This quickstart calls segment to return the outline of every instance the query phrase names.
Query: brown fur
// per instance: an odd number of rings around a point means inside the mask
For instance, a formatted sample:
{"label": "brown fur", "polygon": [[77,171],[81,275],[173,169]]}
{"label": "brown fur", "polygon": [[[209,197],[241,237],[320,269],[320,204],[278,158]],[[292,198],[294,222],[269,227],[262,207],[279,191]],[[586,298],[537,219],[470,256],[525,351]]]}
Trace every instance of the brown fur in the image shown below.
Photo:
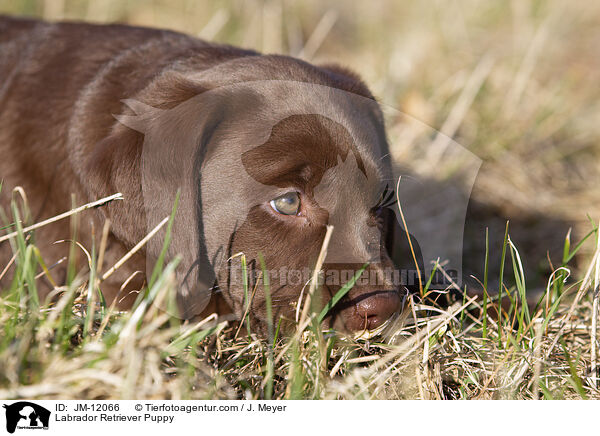
{"label": "brown fur", "polygon": [[[255,80],[286,80],[323,85],[372,99],[371,93],[353,73],[333,65],[318,67],[290,57],[268,55],[206,42],[174,32],[119,25],[100,26],[80,23],[47,23],[34,20],[0,17],[0,176],[4,183],[0,196],[1,206],[8,211],[12,188],[23,185],[35,220],[48,218],[71,208],[71,193],[79,205],[120,191],[126,199],[86,213],[80,218],[79,241],[90,247],[93,228],[97,238],[107,218],[112,226],[104,265],[111,265],[147,234],[146,213],[141,180],[141,156],[145,135],[118,122],[113,114],[134,114],[122,101],[132,98],[165,112],[212,88]],[[357,144],[343,126],[319,115],[300,115],[287,118],[274,126],[271,136],[265,143],[243,153],[242,162],[247,173],[259,183],[276,188],[296,187],[303,192],[303,216],[276,218],[266,204],[249,204],[248,218],[228,237],[220,238],[232,255],[243,251],[256,269],[258,254],[263,253],[269,269],[284,267],[295,269],[314,265],[333,209],[340,224],[330,250],[364,253],[362,235],[370,228],[388,226],[372,213],[379,193],[373,186],[353,186],[344,198],[341,194],[351,181],[335,179],[336,165],[352,156],[361,174],[375,174],[372,184],[382,181],[378,166],[387,149],[381,114],[377,109],[362,114],[374,132],[365,144]],[[389,283],[374,286],[355,287],[329,322],[337,327],[355,330],[378,325],[398,308],[398,287]],[[190,203],[182,204],[189,216],[201,221],[204,234],[220,235],[219,223],[228,217],[218,203],[210,203],[210,193],[227,195],[228,189],[239,189],[221,178],[233,157],[220,145],[215,146],[214,157],[206,157],[198,164],[207,170],[201,175],[209,195],[196,211]],[[220,293],[213,294],[210,306],[190,316],[231,311],[239,317],[243,311],[243,295],[238,287],[226,285],[232,265],[215,272]],[[123,293],[141,288],[145,280],[146,256],[157,256],[142,250],[101,287],[107,300],[115,299],[123,282],[135,271],[142,271]],[[65,256],[67,245],[51,243],[72,236],[67,220],[40,229],[35,236],[48,265]],[[294,306],[303,286],[272,288],[275,316],[293,317]],[[313,192],[330,169],[328,207],[316,203]],[[265,319],[265,297],[260,285],[253,303],[252,315],[259,323]],[[214,111],[203,115],[202,134],[219,123]],[[9,244],[0,244],[0,265],[5,265],[12,254]],[[379,271],[392,264],[384,248],[380,262],[367,268]],[[185,256],[195,257],[197,253],[188,253],[184,236],[173,244]],[[51,271],[57,281],[65,281],[65,269],[61,264]],[[342,269],[357,265],[326,263],[325,270]],[[325,303],[340,286],[326,286]],[[124,308],[131,306],[135,293],[119,303]],[[188,239],[197,239],[195,226],[191,224]],[[209,163],[219,161],[218,171]],[[353,197],[351,206],[342,199]],[[10,273],[0,285],[4,287]]]}

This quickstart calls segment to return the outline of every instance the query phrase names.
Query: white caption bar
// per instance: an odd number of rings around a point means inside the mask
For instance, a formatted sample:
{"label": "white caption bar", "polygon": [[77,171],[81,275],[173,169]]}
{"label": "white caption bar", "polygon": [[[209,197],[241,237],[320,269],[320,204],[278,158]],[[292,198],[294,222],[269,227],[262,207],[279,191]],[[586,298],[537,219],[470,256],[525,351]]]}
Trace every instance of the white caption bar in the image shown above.
{"label": "white caption bar", "polygon": [[595,423],[586,421],[586,417],[594,416],[599,404],[592,401],[563,402],[504,401],[488,402],[357,401],[155,401],[139,400],[117,401],[98,401],[0,400],[5,412],[0,414],[0,434],[31,435],[121,435],[130,432],[144,432],[172,434],[178,431],[194,434],[214,434],[219,431],[228,434],[363,434],[367,435],[386,434],[424,434],[463,435],[485,430],[485,434],[504,434],[508,431],[521,433],[530,430],[538,434],[555,434],[582,431],[589,425],[596,427]]}

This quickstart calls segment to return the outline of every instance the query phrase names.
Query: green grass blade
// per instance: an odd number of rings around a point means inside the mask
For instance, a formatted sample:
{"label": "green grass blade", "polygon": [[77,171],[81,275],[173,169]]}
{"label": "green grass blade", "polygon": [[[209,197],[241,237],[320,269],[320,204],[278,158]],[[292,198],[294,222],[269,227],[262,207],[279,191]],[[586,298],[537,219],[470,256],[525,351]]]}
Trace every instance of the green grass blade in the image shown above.
{"label": "green grass blade", "polygon": [[317,319],[319,324],[321,324],[332,308],[350,291],[362,274],[366,268],[368,264],[364,264],[351,279],[343,286],[338,291],[334,296],[325,306],[320,313]]}
{"label": "green grass blade", "polygon": [[273,324],[272,301],[270,291],[270,285],[269,276],[262,253],[258,253],[259,260],[263,275],[262,280],[263,280],[267,322],[268,339],[269,343],[268,349],[266,379],[267,381],[265,391],[265,398],[268,400],[272,398],[273,393],[274,361],[273,342],[274,338],[273,331]]}
{"label": "green grass blade", "polygon": [[507,220],[505,231],[502,249],[502,253],[500,266],[499,281],[498,304],[498,329],[499,327],[498,335],[499,345],[502,345],[502,298],[504,282],[504,274],[506,251],[508,236],[509,223]]}
{"label": "green grass blade", "polygon": [[148,285],[148,289],[152,288],[161,273],[163,269],[164,262],[171,240],[171,236],[172,228],[179,202],[180,198],[180,192],[178,189],[176,196],[168,223],[162,249],[156,262],[152,272],[150,280]]}

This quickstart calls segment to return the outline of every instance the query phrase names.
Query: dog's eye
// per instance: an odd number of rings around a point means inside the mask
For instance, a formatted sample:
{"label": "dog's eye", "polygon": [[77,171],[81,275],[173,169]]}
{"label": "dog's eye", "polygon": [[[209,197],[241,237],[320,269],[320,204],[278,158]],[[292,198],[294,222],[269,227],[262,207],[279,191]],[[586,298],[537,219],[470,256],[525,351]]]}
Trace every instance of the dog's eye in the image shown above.
{"label": "dog's eye", "polygon": [[288,192],[270,201],[270,205],[275,211],[284,215],[295,215],[298,213],[300,206],[300,198],[298,192]]}

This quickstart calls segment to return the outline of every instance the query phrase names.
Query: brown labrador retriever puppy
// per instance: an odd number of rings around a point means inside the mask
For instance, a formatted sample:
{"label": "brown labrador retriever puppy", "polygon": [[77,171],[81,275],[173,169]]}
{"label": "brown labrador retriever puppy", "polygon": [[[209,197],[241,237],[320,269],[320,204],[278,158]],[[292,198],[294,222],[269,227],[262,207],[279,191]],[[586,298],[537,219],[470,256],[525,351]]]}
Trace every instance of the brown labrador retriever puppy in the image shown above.
{"label": "brown labrador retriever puppy", "polygon": [[[399,310],[402,290],[389,255],[395,217],[388,207],[393,196],[385,132],[381,112],[367,87],[352,73],[335,65],[318,67],[290,57],[269,55],[206,42],[174,32],[121,25],[93,25],[81,23],[49,23],[27,19],[0,17],[0,150],[1,206],[8,212],[13,187],[23,186],[35,221],[70,210],[73,196],[80,205],[119,192],[125,198],[81,215],[77,239],[90,248],[94,228],[97,242],[106,219],[111,221],[104,266],[111,266],[171,212],[178,191],[180,196],[167,260],[179,259],[177,270],[179,304],[182,317],[231,314],[239,320],[249,304],[255,327],[264,329],[267,312],[266,286],[261,276],[268,273],[273,317],[293,320],[308,290],[309,279],[323,245],[328,225],[334,226],[320,277],[319,307],[323,307],[339,289],[364,267],[359,280],[324,320],[327,326],[352,332],[377,329]],[[100,286],[107,301],[117,298],[121,307],[129,307],[161,251],[163,230]],[[70,223],[66,220],[39,229],[34,236],[56,282],[65,281],[66,266],[58,261],[67,254],[68,244],[54,242],[71,238]],[[0,265],[4,268],[13,254],[9,242],[0,243]],[[242,258],[247,262],[247,274],[242,274]],[[0,284],[5,287],[11,270]]]}

